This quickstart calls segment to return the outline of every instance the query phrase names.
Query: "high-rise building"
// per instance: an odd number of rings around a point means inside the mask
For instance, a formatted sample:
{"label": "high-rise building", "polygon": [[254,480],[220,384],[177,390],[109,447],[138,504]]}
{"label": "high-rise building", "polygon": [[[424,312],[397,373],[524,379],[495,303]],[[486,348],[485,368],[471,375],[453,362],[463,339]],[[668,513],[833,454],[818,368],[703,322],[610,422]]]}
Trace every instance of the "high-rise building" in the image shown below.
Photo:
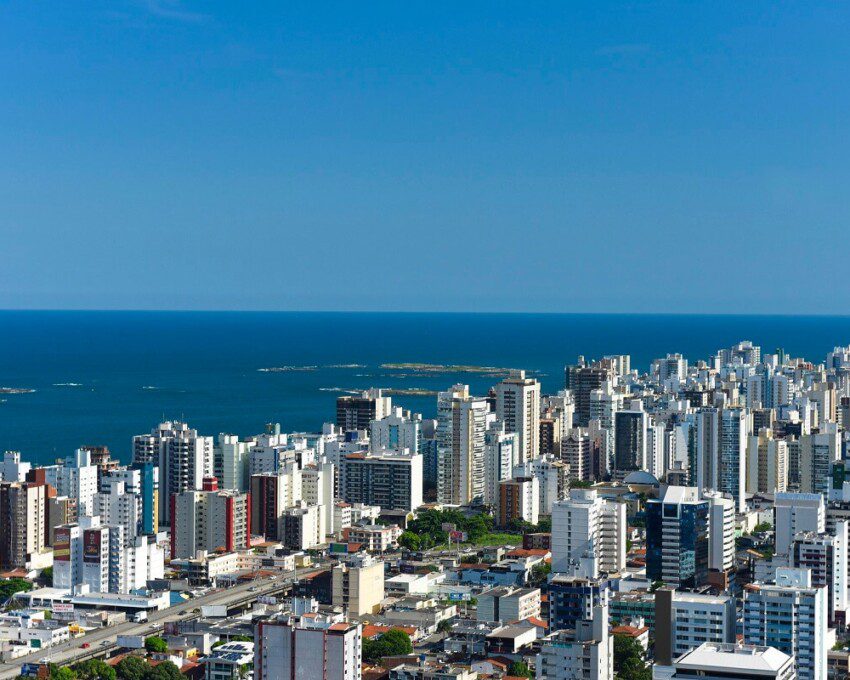
{"label": "high-rise building", "polygon": [[149,580],[162,578],[164,573],[164,552],[151,536],[138,536],[130,542],[125,540],[123,526],[101,524],[99,517],[82,517],[78,523],[56,527],[54,551],[53,587],[69,590],[80,585],[88,586],[91,592],[127,593],[140,588],[146,588]]}
{"label": "high-rise building", "polygon": [[788,483],[788,445],[783,439],[775,439],[772,429],[763,429],[758,430],[758,435],[753,435],[749,437],[747,456],[748,463],[747,488],[747,493],[767,493],[786,492]]}
{"label": "high-rise building", "polygon": [[389,450],[398,451],[407,450],[414,453],[421,453],[421,440],[422,418],[421,414],[411,414],[400,407],[393,407],[390,413],[380,420],[372,420],[370,427],[370,444],[373,451]]}
{"label": "high-rise building", "polygon": [[66,458],[57,471],[57,491],[59,495],[71,497],[77,500],[78,507],[80,514],[93,514],[93,499],[98,490],[98,468],[90,463],[90,450],[81,448],[76,450],[74,456]]}
{"label": "high-rise building", "polygon": [[107,486],[104,493],[95,494],[93,500],[93,514],[99,516],[102,523],[106,525],[120,526],[122,530],[123,548],[134,543],[136,538],[140,534],[142,515],[142,504],[140,496],[126,491],[124,481],[105,479]]}
{"label": "high-rise building", "polygon": [[585,428],[574,428],[562,442],[562,452],[564,460],[570,465],[570,477],[581,481],[591,481],[595,479],[592,456],[592,443],[590,435]]}
{"label": "high-rise building", "polygon": [[792,566],[811,570],[811,584],[816,587],[826,587],[828,592],[829,622],[834,623],[839,620],[843,620],[848,608],[848,557],[848,521],[837,521],[833,527],[831,533],[802,532],[795,535],[792,547]]}
{"label": "high-rise building", "polygon": [[677,384],[687,378],[688,368],[688,361],[679,353],[672,354],[668,353],[666,357],[662,359],[658,359],[653,362],[653,367],[654,371],[657,375],[659,382],[663,384],[672,379]]}
{"label": "high-rise building", "polygon": [[2,462],[0,462],[0,481],[21,482],[26,481],[26,477],[32,466],[29,462],[22,461],[20,452],[16,451],[4,451]]}
{"label": "high-rise building", "polygon": [[746,508],[745,498],[746,484],[746,462],[747,440],[749,431],[747,410],[743,408],[722,409],[720,421],[720,443],[719,476],[717,490],[731,495],[736,505],[736,512],[744,512]]}
{"label": "high-rise building", "polygon": [[438,423],[437,427],[438,471],[437,496],[440,503],[460,505],[483,500],[485,481],[485,435],[488,425],[488,407],[486,399],[470,396],[468,385],[457,384],[448,391],[438,393]]}
{"label": "high-rise building", "polygon": [[831,467],[833,462],[841,459],[841,439],[837,423],[823,423],[820,431],[810,434],[805,434],[800,437],[800,459],[799,463],[800,483],[800,490],[805,493],[816,493],[827,494],[829,490]]}
{"label": "high-rise building", "polygon": [[648,414],[639,406],[640,402],[634,401],[630,409],[619,411],[614,415],[615,429],[614,467],[616,472],[622,477],[626,476],[629,472],[648,469],[647,432],[650,423]]}
{"label": "high-rise building", "polygon": [[217,548],[229,551],[250,547],[250,494],[233,490],[219,490],[215,478],[206,478],[200,491],[183,491],[172,496],[171,558],[193,558],[198,551],[214,552]]}
{"label": "high-rise building", "polygon": [[321,615],[306,616],[259,622],[255,632],[254,680],[361,680],[361,655],[362,641],[360,624],[340,622]]}
{"label": "high-rise building", "polygon": [[773,647],[795,658],[796,676],[801,680],[827,680],[827,646],[828,592],[826,587],[815,587],[811,581],[811,573],[808,569],[778,568],[776,572],[775,584],[749,584],[745,587],[743,611],[743,632],[745,644]]}
{"label": "high-rise building", "polygon": [[485,482],[483,500],[485,504],[497,509],[499,501],[499,485],[503,480],[511,478],[513,466],[516,459],[515,453],[518,447],[518,434],[511,432],[506,432],[504,423],[496,419],[490,425],[485,434]]}
{"label": "high-rise building", "polygon": [[535,379],[526,377],[525,371],[510,371],[509,376],[496,385],[496,415],[505,425],[506,431],[518,433],[518,452],[520,460],[529,460],[539,456],[540,383]]}
{"label": "high-rise building", "polygon": [[585,364],[583,357],[579,357],[578,365],[566,367],[566,389],[573,393],[575,404],[574,426],[587,427],[590,420],[590,396],[592,391],[598,389],[607,381],[612,380],[614,372],[610,367],[602,366],[597,363],[589,366]]}
{"label": "high-rise building", "polygon": [[551,515],[554,503],[567,497],[570,485],[571,471],[570,467],[565,461],[549,458],[540,457],[514,466],[513,477],[534,477],[538,479],[539,485],[539,514]]}
{"label": "high-rise building", "polygon": [[322,508],[315,505],[309,505],[300,500],[294,507],[285,509],[280,518],[279,524],[280,528],[279,539],[286,547],[296,550],[306,550],[321,543],[324,538],[322,531],[324,524],[321,520],[322,516]]}
{"label": "high-rise building", "polygon": [[341,562],[332,568],[332,604],[343,608],[348,616],[357,617],[377,612],[385,596],[384,583],[384,563],[367,555],[349,556],[347,561]]}
{"label": "high-rise building", "polygon": [[693,453],[690,464],[691,472],[691,483],[700,490],[707,489],[718,489],[719,485],[721,410],[713,407],[707,407],[698,409],[695,415],[695,423]]}
{"label": "high-rise building", "polygon": [[732,499],[717,492],[707,492],[704,497],[709,501],[709,570],[724,577],[719,583],[725,586],[726,578],[735,568],[735,504]]}
{"label": "high-rise building", "polygon": [[255,445],[255,440],[240,441],[238,435],[221,433],[213,450],[213,474],[219,481],[221,488],[243,491],[248,490],[249,479],[248,472],[249,451]]}
{"label": "high-rise building", "polygon": [[201,489],[204,478],[213,476],[213,438],[208,436],[199,436],[196,430],[190,428],[186,423],[167,421],[162,423],[147,435],[138,435],[133,438],[133,463],[137,465],[151,463],[159,466],[159,476],[160,498],[159,502],[160,520],[167,525],[170,521],[171,497],[184,491]]}
{"label": "high-rise building", "polygon": [[498,522],[500,527],[508,527],[516,520],[520,520],[536,526],[539,518],[539,484],[538,477],[518,477],[501,481],[499,487]]}
{"label": "high-rise building", "polygon": [[0,568],[7,570],[17,568],[39,568],[49,566],[51,554],[48,544],[48,500],[50,488],[45,484],[25,482],[1,482],[0,487]]}
{"label": "high-rise building", "polygon": [[729,595],[712,595],[690,592],[682,592],[667,588],[660,588],[655,591],[654,627],[656,644],[655,654],[657,659],[674,659],[706,643],[734,643],[736,639],[736,598]]}
{"label": "high-rise building", "polygon": [[594,578],[601,572],[612,574],[625,569],[626,523],[626,509],[624,504],[600,498],[594,489],[571,489],[569,499],[556,502],[552,509],[552,571],[581,575]]}
{"label": "high-rise building", "polygon": [[380,420],[390,415],[392,406],[391,397],[384,397],[381,390],[372,388],[357,395],[345,395],[337,398],[336,407],[336,426],[343,431],[363,430],[370,431],[373,421]]}
{"label": "high-rise building", "polygon": [[607,580],[587,578],[582,576],[572,576],[561,573],[556,573],[551,576],[547,587],[549,602],[549,630],[574,630],[578,621],[590,619],[594,608],[608,603],[609,584]]}
{"label": "high-rise building", "polygon": [[410,512],[422,505],[423,476],[422,471],[422,456],[415,452],[404,450],[400,451],[388,450],[374,451],[370,453],[354,453],[346,455],[340,462],[339,497],[346,502],[380,506],[383,510],[400,510]]}
{"label": "high-rise building", "polygon": [[774,498],[774,514],[775,548],[776,554],[783,556],[789,556],[795,534],[801,532],[811,532],[820,533],[825,530],[826,522],[826,516],[823,496],[821,494],[777,493]]}
{"label": "high-rise building", "polygon": [[574,629],[557,631],[553,636],[542,641],[536,659],[536,680],[613,680],[613,644],[608,625],[608,609],[606,605],[593,606],[590,618],[577,620]]}
{"label": "high-rise building", "polygon": [[660,581],[668,585],[683,588],[694,588],[705,584],[708,579],[709,537],[709,502],[700,499],[698,489],[691,487],[671,487],[667,488],[662,498],[648,500],[646,508],[647,578],[653,582]]}

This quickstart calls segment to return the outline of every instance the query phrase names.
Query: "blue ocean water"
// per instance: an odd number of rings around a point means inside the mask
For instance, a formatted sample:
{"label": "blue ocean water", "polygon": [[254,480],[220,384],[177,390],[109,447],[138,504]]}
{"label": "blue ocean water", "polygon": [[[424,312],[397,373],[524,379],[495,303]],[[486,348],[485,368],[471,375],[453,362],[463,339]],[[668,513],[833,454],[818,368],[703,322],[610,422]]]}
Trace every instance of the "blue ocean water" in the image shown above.
{"label": "blue ocean water", "polygon": [[[850,343],[850,317],[611,315],[564,314],[249,313],[211,312],[90,312],[1,311],[0,316],[0,387],[35,389],[33,393],[0,395],[0,449],[18,449],[31,461],[43,463],[68,454],[81,444],[107,445],[120,459],[127,460],[132,435],[148,431],[163,418],[183,418],[206,435],[230,432],[246,435],[261,432],[266,422],[280,422],[284,430],[317,430],[324,421],[334,419],[337,390],[376,387],[439,390],[457,382],[468,382],[476,393],[485,393],[495,379],[478,374],[418,374],[380,369],[382,363],[414,362],[524,368],[538,372],[546,392],[562,388],[564,366],[581,353],[590,358],[613,353],[630,353],[633,367],[647,369],[652,359],[678,350],[693,361],[746,338],[771,351],[781,346],[793,355],[821,362],[833,345]],[[433,417],[437,402],[434,396],[396,396],[395,402]],[[257,369],[283,366],[316,368],[264,373]]]}

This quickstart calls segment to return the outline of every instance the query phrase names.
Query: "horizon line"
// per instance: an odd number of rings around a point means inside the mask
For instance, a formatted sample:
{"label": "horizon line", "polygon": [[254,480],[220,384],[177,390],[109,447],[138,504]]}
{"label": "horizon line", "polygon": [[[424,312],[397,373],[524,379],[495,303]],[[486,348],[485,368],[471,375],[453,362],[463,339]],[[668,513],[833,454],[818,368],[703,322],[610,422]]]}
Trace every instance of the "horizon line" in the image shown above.
{"label": "horizon line", "polygon": [[8,308],[0,307],[0,313],[107,313],[212,314],[329,314],[352,315],[370,314],[385,315],[464,315],[485,316],[504,315],[527,316],[582,316],[687,317],[707,317],[818,318],[850,318],[850,314],[832,313],[714,312],[687,312],[675,311],[655,312],[639,311],[635,312],[619,311],[576,311],[466,310],[380,310],[358,309],[354,310],[336,309],[229,309],[225,308],[207,309],[192,308],[178,309],[146,308],[109,308],[87,307],[61,308],[40,307],[28,308]]}

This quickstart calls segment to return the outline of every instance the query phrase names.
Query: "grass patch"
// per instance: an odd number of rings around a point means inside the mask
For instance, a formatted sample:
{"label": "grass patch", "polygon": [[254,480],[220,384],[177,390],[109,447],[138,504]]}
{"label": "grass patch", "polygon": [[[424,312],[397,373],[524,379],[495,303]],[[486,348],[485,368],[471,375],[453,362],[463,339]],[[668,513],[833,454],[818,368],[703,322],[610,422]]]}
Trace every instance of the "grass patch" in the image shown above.
{"label": "grass patch", "polygon": [[518,534],[494,532],[485,534],[474,542],[472,541],[462,543],[461,546],[498,546],[507,545],[522,546],[523,536]]}

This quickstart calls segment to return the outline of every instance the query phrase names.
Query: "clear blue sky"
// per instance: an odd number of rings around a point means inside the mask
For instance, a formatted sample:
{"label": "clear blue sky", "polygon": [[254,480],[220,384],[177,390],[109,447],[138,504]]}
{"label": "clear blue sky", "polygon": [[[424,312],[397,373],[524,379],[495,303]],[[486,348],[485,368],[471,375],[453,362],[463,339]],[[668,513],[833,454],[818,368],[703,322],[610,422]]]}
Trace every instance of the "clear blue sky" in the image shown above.
{"label": "clear blue sky", "polygon": [[0,5],[0,308],[99,308],[756,312],[849,312],[848,244],[850,220],[850,4],[829,2],[618,3],[614,2],[205,2],[166,0],[59,2],[16,0]]}

